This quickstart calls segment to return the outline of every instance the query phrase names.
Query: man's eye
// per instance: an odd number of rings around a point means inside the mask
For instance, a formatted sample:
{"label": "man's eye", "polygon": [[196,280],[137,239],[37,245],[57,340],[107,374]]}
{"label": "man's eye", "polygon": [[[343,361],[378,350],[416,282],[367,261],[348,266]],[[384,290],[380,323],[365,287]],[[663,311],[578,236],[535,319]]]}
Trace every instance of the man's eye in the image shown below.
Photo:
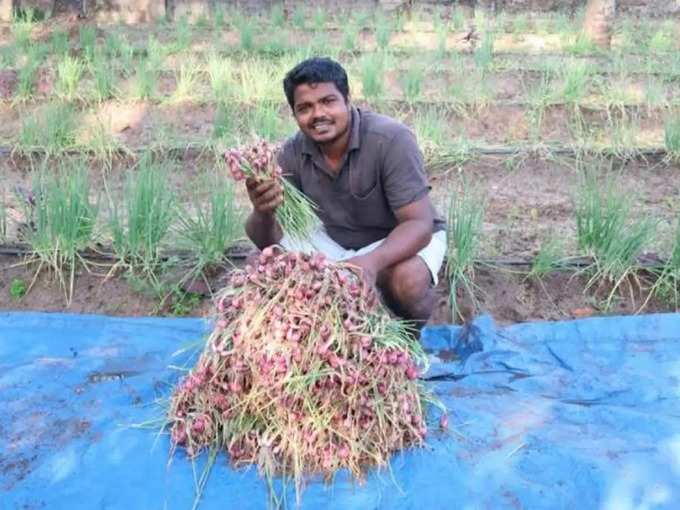
{"label": "man's eye", "polygon": [[331,103],[335,101],[335,99],[334,97],[324,98],[324,103],[327,104]]}

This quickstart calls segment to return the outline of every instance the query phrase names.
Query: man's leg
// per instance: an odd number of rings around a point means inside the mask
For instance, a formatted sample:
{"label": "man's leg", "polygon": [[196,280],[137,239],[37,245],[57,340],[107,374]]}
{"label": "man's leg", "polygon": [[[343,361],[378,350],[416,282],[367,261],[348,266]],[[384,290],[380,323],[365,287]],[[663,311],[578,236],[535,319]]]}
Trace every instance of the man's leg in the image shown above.
{"label": "man's leg", "polygon": [[304,240],[292,239],[286,235],[281,239],[280,244],[285,250],[312,254],[317,252],[322,253],[331,261],[338,261],[352,256],[354,252],[343,248],[328,235],[323,227],[319,227],[308,239]]}
{"label": "man's leg", "polygon": [[383,295],[385,302],[392,310],[396,314],[405,319],[414,321],[419,328],[427,322],[433,311],[436,298],[433,286],[431,270],[420,256],[415,256],[383,270],[378,276],[377,284]]}
{"label": "man's leg", "polygon": [[[385,269],[379,273],[376,284],[383,296],[386,305],[397,315],[405,319],[414,321],[418,328],[422,328],[432,314],[436,300],[434,289],[438,281],[437,274],[443,262],[446,250],[446,231],[439,231],[433,235],[430,243],[415,256]],[[346,250],[330,238],[324,229],[319,229],[310,240],[302,242],[290,240],[285,235],[280,244],[287,250],[309,252],[320,251],[333,261],[338,261],[368,253],[380,245],[384,240],[378,241],[359,250]]]}
{"label": "man's leg", "polygon": [[378,276],[378,286],[383,294],[385,303],[398,315],[406,319],[414,321],[418,328],[422,328],[432,314],[436,301],[435,288],[438,282],[438,274],[445,257],[447,247],[446,230],[435,232],[429,244],[419,252],[417,256],[413,257],[384,270]]}

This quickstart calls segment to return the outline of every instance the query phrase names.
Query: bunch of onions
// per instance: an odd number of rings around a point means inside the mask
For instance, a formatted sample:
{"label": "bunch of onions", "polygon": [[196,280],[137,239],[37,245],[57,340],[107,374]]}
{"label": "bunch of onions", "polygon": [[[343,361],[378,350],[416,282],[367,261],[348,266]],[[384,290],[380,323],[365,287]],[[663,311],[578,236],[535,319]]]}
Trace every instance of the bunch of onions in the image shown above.
{"label": "bunch of onions", "polygon": [[278,165],[276,156],[280,148],[277,144],[272,144],[264,140],[260,140],[248,146],[239,148],[233,148],[226,151],[225,158],[233,178],[238,181],[250,177],[259,180],[277,179],[283,188],[283,203],[276,209],[276,218],[283,231],[292,238],[298,240],[306,240],[319,225],[319,220],[315,212],[316,207],[303,193],[284,177],[281,167]]}
{"label": "bunch of onions", "polygon": [[322,255],[285,252],[273,247],[264,250],[255,264],[233,272],[229,285],[216,297],[215,327],[193,371],[175,388],[169,412],[173,448],[183,447],[190,457],[206,450],[226,449],[234,466],[256,464],[265,477],[281,476],[286,480],[294,480],[298,502],[304,477],[317,473],[330,480],[337,469],[346,468],[361,482],[368,467],[385,465],[393,452],[412,446],[422,445],[427,432],[424,410],[425,403],[432,400],[417,377],[426,368],[427,358],[407,324],[390,317],[372,290],[363,285],[351,266],[327,262]]}

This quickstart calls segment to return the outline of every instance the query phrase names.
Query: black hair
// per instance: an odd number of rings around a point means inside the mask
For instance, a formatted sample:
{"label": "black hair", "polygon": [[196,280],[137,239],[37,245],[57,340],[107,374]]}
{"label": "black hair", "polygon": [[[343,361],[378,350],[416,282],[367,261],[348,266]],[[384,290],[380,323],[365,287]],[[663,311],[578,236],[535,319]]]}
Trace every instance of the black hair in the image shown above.
{"label": "black hair", "polygon": [[332,59],[324,57],[315,57],[302,61],[287,73],[283,81],[283,87],[288,103],[292,109],[294,106],[294,91],[297,86],[303,84],[312,84],[328,82],[333,83],[342,95],[346,103],[349,95],[349,88],[347,74],[343,67]]}

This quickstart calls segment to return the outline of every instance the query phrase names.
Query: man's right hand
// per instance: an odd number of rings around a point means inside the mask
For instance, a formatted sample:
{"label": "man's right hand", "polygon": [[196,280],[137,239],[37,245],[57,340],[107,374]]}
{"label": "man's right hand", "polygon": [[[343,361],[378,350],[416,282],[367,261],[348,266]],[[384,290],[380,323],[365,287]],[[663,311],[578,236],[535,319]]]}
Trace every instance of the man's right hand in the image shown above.
{"label": "man's right hand", "polygon": [[272,214],[283,201],[283,186],[276,180],[271,179],[267,180],[260,180],[253,178],[248,178],[246,181],[246,186],[251,203],[256,211],[261,214]]}

